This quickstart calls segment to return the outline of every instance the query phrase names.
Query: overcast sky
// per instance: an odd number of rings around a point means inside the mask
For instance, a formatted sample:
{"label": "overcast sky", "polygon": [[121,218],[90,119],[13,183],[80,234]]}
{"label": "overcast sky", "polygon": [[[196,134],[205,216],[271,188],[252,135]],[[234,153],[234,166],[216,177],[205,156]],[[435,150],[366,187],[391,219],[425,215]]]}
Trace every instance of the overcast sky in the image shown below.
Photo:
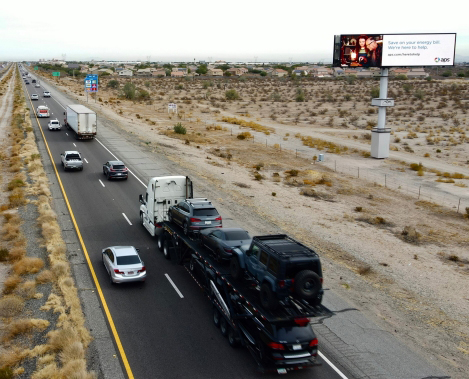
{"label": "overcast sky", "polygon": [[314,1],[298,0],[291,2],[240,0],[223,2],[214,0],[194,1],[181,0],[173,2],[149,1],[113,1],[91,0],[69,1],[50,0],[40,1],[24,0],[19,3],[15,1],[3,1],[0,10],[0,60],[17,60],[60,59],[66,53],[66,60],[137,60],[166,61],[220,60],[233,61],[332,61],[334,34],[438,33],[457,33],[456,56],[469,57],[469,28],[467,20],[467,1],[460,0],[432,5],[428,3],[396,0],[391,2]]}

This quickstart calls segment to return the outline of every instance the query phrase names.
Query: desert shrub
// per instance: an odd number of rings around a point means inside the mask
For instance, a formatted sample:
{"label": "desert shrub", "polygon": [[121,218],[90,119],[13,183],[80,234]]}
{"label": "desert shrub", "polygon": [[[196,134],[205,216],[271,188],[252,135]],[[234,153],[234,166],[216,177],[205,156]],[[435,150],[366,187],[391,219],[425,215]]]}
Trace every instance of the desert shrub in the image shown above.
{"label": "desert shrub", "polygon": [[298,102],[304,102],[305,100],[305,95],[303,89],[299,88],[298,87],[296,94],[295,101]]}
{"label": "desert shrub", "polygon": [[446,71],[442,73],[443,78],[444,77],[448,77],[452,76],[452,75],[451,71]]}
{"label": "desert shrub", "polygon": [[404,241],[411,243],[418,243],[421,237],[421,234],[417,232],[415,228],[411,226],[405,226],[401,233],[401,235]]}
{"label": "desert shrub", "polygon": [[225,92],[225,96],[227,100],[235,100],[239,99],[239,95],[237,91],[234,89],[230,89],[232,90],[228,90]]}
{"label": "desert shrub", "polygon": [[180,123],[176,123],[178,124],[174,125],[173,129],[176,134],[180,134],[185,135],[187,131],[185,127]]}
{"label": "desert shrub", "polygon": [[22,280],[19,276],[15,275],[12,275],[7,278],[4,283],[3,293],[6,294],[11,294],[21,282]]}
{"label": "desert shrub", "polygon": [[363,276],[368,274],[371,273],[371,266],[367,264],[360,265],[357,269],[358,274]]}
{"label": "desert shrub", "polygon": [[258,171],[254,172],[254,176],[255,180],[260,181],[265,178],[264,177],[264,176],[258,172],[256,172]]}
{"label": "desert shrub", "polygon": [[132,83],[126,83],[123,88],[123,94],[125,98],[131,100],[135,99],[136,95],[136,88],[134,84]]}
{"label": "desert shrub", "polygon": [[34,273],[36,273],[40,271],[44,265],[44,261],[42,259],[35,257],[24,257],[13,265],[13,269],[16,274],[19,275]]}
{"label": "desert shrub", "polygon": [[145,89],[138,88],[136,94],[137,99],[140,100],[146,100],[150,99],[150,95],[148,91],[144,90]]}
{"label": "desert shrub", "polygon": [[113,79],[108,82],[107,87],[114,88],[118,88],[119,86],[119,82],[117,80]]}
{"label": "desert shrub", "polygon": [[423,165],[420,163],[416,164],[418,163],[411,163],[410,165],[410,169],[414,171],[418,171],[423,169]]}
{"label": "desert shrub", "polygon": [[362,212],[363,208],[361,206],[357,206],[356,208],[355,206],[355,211],[358,212]]}
{"label": "desert shrub", "polygon": [[293,169],[285,171],[285,175],[286,174],[290,176],[294,177],[298,176],[299,172],[299,171],[295,169]]}
{"label": "desert shrub", "polygon": [[237,136],[238,139],[243,140],[248,138],[252,138],[252,136],[250,132],[241,132],[243,133],[239,133]]}
{"label": "desert shrub", "polygon": [[380,92],[379,87],[373,87],[370,92],[371,97],[372,99],[375,98],[379,98],[379,94]]}
{"label": "desert shrub", "polygon": [[400,80],[406,80],[408,79],[406,75],[402,74],[400,74],[396,76],[395,79]]}
{"label": "desert shrub", "polygon": [[0,368],[0,379],[10,379],[14,378],[14,374],[13,370],[9,367],[4,367]]}

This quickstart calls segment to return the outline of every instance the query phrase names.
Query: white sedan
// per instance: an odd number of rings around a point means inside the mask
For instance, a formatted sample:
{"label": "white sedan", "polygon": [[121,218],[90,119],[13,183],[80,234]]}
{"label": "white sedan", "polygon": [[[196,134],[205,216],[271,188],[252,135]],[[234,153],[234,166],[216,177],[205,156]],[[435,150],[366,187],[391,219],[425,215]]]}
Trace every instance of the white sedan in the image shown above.
{"label": "white sedan", "polygon": [[144,263],[141,259],[136,248],[132,246],[112,246],[102,250],[102,261],[107,271],[112,284],[117,283],[140,281],[146,281],[146,269]]}
{"label": "white sedan", "polygon": [[31,100],[39,100],[39,98],[37,94],[31,94]]}

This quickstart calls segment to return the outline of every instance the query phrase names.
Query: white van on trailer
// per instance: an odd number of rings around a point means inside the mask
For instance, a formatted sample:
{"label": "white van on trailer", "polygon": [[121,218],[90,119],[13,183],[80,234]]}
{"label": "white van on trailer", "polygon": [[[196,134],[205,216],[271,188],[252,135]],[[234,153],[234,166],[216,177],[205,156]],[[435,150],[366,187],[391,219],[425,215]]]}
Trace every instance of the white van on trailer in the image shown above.
{"label": "white van on trailer", "polygon": [[49,108],[47,106],[41,105],[42,106],[38,106],[37,111],[37,117],[41,118],[45,117],[46,118],[50,117]]}
{"label": "white van on trailer", "polygon": [[152,236],[156,236],[160,234],[162,230],[162,225],[164,221],[168,221],[168,209],[171,205],[175,205],[184,200],[189,198],[193,198],[193,192],[192,183],[188,176],[168,176],[164,177],[154,177],[149,180],[145,196],[139,195],[140,204],[140,222],[149,232]]}

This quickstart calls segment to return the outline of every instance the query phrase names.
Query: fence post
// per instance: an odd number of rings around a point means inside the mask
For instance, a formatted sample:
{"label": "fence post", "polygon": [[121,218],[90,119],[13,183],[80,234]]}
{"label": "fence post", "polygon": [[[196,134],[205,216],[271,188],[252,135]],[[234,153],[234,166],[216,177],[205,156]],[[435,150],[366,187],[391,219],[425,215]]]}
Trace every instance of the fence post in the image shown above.
{"label": "fence post", "polygon": [[421,187],[422,186],[419,186],[419,190],[418,199],[420,199]]}
{"label": "fence post", "polygon": [[335,166],[334,171],[336,172],[337,171],[336,168],[336,159],[335,162]]}
{"label": "fence post", "polygon": [[266,140],[266,148],[267,146],[267,138]]}
{"label": "fence post", "polygon": [[360,177],[359,166],[358,168],[358,179]]}
{"label": "fence post", "polygon": [[297,150],[298,149],[295,149],[296,159],[298,157]]}
{"label": "fence post", "polygon": [[385,188],[387,188],[387,185],[386,174],[384,175],[385,177]]}
{"label": "fence post", "polygon": [[458,206],[457,211],[458,214],[459,212],[461,198],[459,198]]}

